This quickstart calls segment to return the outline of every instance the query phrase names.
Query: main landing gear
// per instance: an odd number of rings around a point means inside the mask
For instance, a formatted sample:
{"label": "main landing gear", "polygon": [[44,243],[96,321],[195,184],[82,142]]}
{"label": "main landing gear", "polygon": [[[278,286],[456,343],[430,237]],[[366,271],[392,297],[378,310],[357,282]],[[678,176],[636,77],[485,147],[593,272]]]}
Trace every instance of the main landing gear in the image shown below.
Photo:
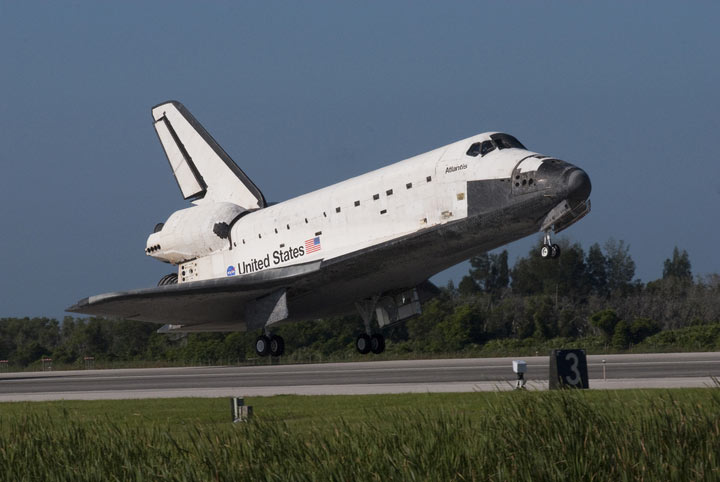
{"label": "main landing gear", "polygon": [[382,353],[385,349],[385,339],[383,335],[379,333],[372,333],[371,327],[371,323],[375,308],[380,296],[375,296],[370,299],[357,302],[356,306],[363,320],[366,333],[359,335],[356,340],[356,348],[359,353],[364,355],[372,352],[376,354]]}
{"label": "main landing gear", "polygon": [[543,259],[554,259],[560,257],[560,248],[557,244],[553,244],[550,236],[549,232],[546,232],[543,241],[543,245],[541,249],[540,254]]}
{"label": "main landing gear", "polygon": [[356,349],[361,354],[367,354],[372,351],[373,353],[378,354],[382,353],[385,348],[385,340],[383,334],[376,333],[371,335],[365,334],[359,335],[356,340]]}
{"label": "main landing gear", "polygon": [[280,356],[284,353],[284,339],[280,336],[277,335],[263,334],[256,339],[255,347],[256,353],[260,356],[265,356],[270,355],[275,357]]}

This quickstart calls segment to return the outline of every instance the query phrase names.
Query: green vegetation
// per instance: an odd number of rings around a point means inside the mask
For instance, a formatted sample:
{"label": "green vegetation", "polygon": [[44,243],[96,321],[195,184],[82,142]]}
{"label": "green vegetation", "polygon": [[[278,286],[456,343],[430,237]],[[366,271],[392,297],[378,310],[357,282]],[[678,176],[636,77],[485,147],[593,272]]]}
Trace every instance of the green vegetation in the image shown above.
{"label": "green vegetation", "polygon": [[228,399],[193,399],[2,404],[0,415],[0,472],[5,480],[230,480],[720,480],[720,388],[687,390],[577,391],[310,397],[288,396],[246,399],[257,415],[250,423],[230,424]]}
{"label": "green vegetation", "polygon": [[[720,349],[720,275],[694,279],[687,252],[676,249],[663,264],[663,278],[645,284],[634,279],[635,265],[624,242],[611,240],[603,245],[593,244],[586,253],[579,244],[559,239],[563,255],[557,260],[540,259],[539,245],[509,268],[507,251],[472,257],[470,270],[455,289],[452,284],[441,289],[439,296],[424,305],[422,315],[386,331],[387,351],[378,358],[413,358],[459,356],[506,356],[542,354],[559,347],[583,347],[590,353],[668,351],[711,351]],[[96,367],[220,364],[269,363],[268,359],[258,360],[253,347],[257,333],[195,334],[184,337],[157,334],[155,325],[127,320],[77,319],[67,316],[62,322],[46,318],[0,318],[0,359],[8,360],[9,369],[38,369],[41,357],[52,357],[54,368],[84,368],[86,356],[94,357]],[[280,326],[276,331],[286,340],[286,354],[282,360],[288,363],[368,359],[355,353],[354,339],[363,329],[357,315]]]}

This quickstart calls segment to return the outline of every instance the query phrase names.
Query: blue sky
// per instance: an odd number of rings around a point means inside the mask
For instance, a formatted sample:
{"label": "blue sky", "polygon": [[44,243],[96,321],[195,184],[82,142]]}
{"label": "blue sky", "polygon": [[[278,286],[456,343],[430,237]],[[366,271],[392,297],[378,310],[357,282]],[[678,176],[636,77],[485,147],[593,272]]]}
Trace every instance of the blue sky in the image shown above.
{"label": "blue sky", "polygon": [[[720,199],[720,170],[715,145],[720,129],[720,63],[718,59],[720,4],[661,2],[320,2],[5,2],[0,5],[0,192],[3,198],[0,213],[0,316],[62,316],[62,310],[80,298],[102,292],[154,285],[169,267],[144,256],[145,241],[155,224],[185,206],[151,125],[150,106],[172,98],[183,102],[263,191],[268,200],[280,201],[483,131],[502,130],[517,136],[528,148],[578,164],[591,175],[593,213],[565,233],[585,247],[612,237],[628,242],[641,280],[660,278],[663,264],[675,245],[688,250],[695,274],[720,272],[718,206]],[[511,261],[528,253],[534,237],[510,245]],[[434,278],[438,283],[460,278],[468,268],[464,265]]]}

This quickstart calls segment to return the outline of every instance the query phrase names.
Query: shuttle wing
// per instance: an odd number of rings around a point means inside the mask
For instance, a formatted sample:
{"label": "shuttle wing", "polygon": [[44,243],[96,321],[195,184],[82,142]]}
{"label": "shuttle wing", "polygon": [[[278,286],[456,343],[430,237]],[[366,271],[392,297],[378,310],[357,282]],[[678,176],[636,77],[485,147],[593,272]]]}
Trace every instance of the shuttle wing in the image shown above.
{"label": "shuttle wing", "polygon": [[[436,229],[427,229],[335,258],[264,270],[240,276],[185,283],[131,291],[109,293],[85,298],[65,311],[113,318],[172,324],[165,331],[232,331],[258,328],[251,312],[256,312],[252,304],[263,305],[265,300],[281,290],[306,293],[323,288],[331,299],[335,293],[351,291],[355,293],[371,292],[379,277],[385,278],[392,276],[407,283],[408,287],[419,285],[426,280],[420,267],[425,259],[432,259],[445,244]],[[417,260],[416,269],[406,267],[405,263],[411,259]]]}
{"label": "shuttle wing", "polygon": [[309,263],[272,269],[241,276],[163,286],[153,288],[103,294],[85,298],[66,310],[71,312],[123,319],[160,323],[171,323],[186,326],[212,325],[216,330],[224,327],[228,330],[236,329],[245,320],[245,309],[247,304],[264,296],[290,286],[296,286],[308,281],[312,274],[319,271],[321,260]]}
{"label": "shuttle wing", "polygon": [[180,102],[170,101],[154,107],[152,111],[154,126],[184,198],[198,204],[206,201],[234,203],[247,209],[266,207],[266,202],[262,193],[248,177]]}

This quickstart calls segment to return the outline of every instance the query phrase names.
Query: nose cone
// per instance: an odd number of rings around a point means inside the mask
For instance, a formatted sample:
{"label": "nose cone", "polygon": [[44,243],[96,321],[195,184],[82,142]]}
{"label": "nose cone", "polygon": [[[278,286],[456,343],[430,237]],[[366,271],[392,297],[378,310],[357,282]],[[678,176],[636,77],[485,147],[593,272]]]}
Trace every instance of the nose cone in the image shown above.
{"label": "nose cone", "polygon": [[591,191],[591,184],[590,179],[586,172],[578,167],[569,171],[567,179],[568,199],[579,201],[584,201],[588,199]]}

